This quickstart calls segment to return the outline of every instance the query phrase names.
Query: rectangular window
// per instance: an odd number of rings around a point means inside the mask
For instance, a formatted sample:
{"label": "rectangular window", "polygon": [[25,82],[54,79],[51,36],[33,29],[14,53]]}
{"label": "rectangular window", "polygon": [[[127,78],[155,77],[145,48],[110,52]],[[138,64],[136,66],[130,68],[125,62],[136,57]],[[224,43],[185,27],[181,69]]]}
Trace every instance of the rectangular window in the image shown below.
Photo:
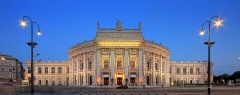
{"label": "rectangular window", "polygon": [[12,72],[12,69],[9,69],[9,72]]}

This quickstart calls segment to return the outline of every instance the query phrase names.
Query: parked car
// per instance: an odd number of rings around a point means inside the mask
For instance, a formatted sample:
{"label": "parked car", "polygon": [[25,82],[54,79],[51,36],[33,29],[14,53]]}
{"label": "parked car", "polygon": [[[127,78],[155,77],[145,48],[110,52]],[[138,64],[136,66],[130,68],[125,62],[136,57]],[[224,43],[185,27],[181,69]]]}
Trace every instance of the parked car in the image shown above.
{"label": "parked car", "polygon": [[128,86],[126,85],[121,85],[116,87],[118,89],[128,89]]}

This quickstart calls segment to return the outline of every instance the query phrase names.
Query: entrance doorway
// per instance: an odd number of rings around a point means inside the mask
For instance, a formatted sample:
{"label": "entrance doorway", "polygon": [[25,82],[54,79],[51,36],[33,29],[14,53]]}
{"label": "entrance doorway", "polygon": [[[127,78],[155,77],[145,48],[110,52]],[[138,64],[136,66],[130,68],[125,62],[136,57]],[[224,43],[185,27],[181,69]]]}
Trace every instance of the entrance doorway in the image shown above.
{"label": "entrance doorway", "polygon": [[135,77],[131,77],[130,83],[134,85],[135,83]]}
{"label": "entrance doorway", "polygon": [[104,77],[104,85],[108,85],[109,83],[109,78],[108,77]]}
{"label": "entrance doorway", "polygon": [[150,77],[148,75],[146,81],[147,79],[146,83],[147,81],[147,85],[150,85]]}
{"label": "entrance doorway", "polygon": [[92,85],[92,76],[90,76],[89,81],[90,79],[89,85]]}
{"label": "entrance doorway", "polygon": [[117,80],[117,85],[122,85],[122,77],[118,77]]}

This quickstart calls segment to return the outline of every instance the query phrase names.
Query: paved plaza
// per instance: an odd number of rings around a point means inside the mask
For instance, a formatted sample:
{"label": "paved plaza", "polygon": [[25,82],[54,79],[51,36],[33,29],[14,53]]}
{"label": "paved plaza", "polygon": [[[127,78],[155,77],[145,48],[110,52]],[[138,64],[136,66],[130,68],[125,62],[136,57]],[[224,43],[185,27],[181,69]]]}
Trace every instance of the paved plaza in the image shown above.
{"label": "paved plaza", "polygon": [[[115,95],[113,94],[120,95],[141,95],[167,95],[196,95],[194,94],[203,95],[207,95],[207,88],[205,87],[163,87],[165,88],[159,87],[144,87],[146,88],[140,87],[129,87],[129,89],[116,89],[112,87],[35,87],[34,95],[98,95],[96,94],[103,95]],[[22,89],[21,87],[5,86],[1,86],[0,91],[0,95],[31,95],[30,90],[30,88],[26,88]],[[240,95],[240,87],[214,87],[212,88],[211,89],[211,95]]]}

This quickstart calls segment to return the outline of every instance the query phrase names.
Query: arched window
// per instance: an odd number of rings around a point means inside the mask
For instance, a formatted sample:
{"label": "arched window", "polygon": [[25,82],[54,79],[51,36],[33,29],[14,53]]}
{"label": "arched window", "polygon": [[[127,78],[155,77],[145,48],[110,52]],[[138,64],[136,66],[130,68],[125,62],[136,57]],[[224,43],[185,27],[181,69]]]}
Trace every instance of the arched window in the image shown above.
{"label": "arched window", "polygon": [[193,74],[193,68],[190,68],[190,74]]}
{"label": "arched window", "polygon": [[176,73],[179,74],[180,74],[180,68],[177,68]]}
{"label": "arched window", "polygon": [[58,70],[58,74],[61,74],[61,67],[59,67]]}
{"label": "arched window", "polygon": [[48,74],[48,67],[45,67],[45,74]]}
{"label": "arched window", "polygon": [[55,68],[53,66],[52,68],[52,74],[56,73],[55,72]]}
{"label": "arched window", "polygon": [[158,70],[158,66],[156,62],[155,65],[155,69]]}
{"label": "arched window", "polygon": [[41,85],[41,80],[39,80],[39,85]]}
{"label": "arched window", "polygon": [[172,67],[170,67],[169,72],[171,75],[172,71]]}
{"label": "arched window", "polygon": [[45,84],[48,85],[48,81],[47,79]]}
{"label": "arched window", "polygon": [[77,65],[75,61],[74,63],[74,71],[76,71],[76,70]]}
{"label": "arched window", "polygon": [[135,68],[135,62],[136,61],[132,60],[130,62],[130,68]]}
{"label": "arched window", "polygon": [[92,61],[89,61],[88,65],[88,69],[92,69]]}
{"label": "arched window", "polygon": [[148,60],[146,64],[146,69],[150,69],[150,64]]}
{"label": "arched window", "polygon": [[41,67],[38,68],[38,73],[41,74]]}
{"label": "arched window", "polygon": [[67,73],[69,73],[69,67],[67,67]]}
{"label": "arched window", "polygon": [[104,68],[109,68],[109,65],[108,60],[104,60]]}
{"label": "arched window", "polygon": [[122,62],[123,61],[119,60],[117,62],[117,67],[118,69],[122,68]]}
{"label": "arched window", "polygon": [[31,69],[32,68],[28,67],[28,73],[31,73]]}
{"label": "arched window", "polygon": [[80,61],[80,70],[83,70],[83,63],[84,62]]}
{"label": "arched window", "polygon": [[183,74],[188,74],[186,72],[186,68],[183,68]]}
{"label": "arched window", "polygon": [[196,74],[200,74],[199,68],[196,69]]}

